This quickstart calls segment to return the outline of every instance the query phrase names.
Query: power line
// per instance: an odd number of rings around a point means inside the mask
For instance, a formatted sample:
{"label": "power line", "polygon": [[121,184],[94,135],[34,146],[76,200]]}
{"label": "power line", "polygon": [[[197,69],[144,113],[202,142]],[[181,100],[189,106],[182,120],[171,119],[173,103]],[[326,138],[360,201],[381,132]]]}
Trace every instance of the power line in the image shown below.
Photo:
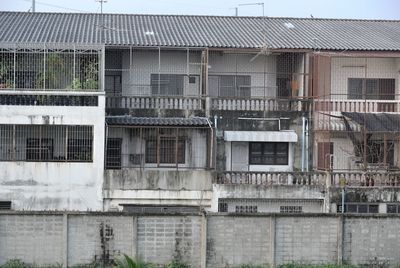
{"label": "power line", "polygon": [[[53,7],[55,8],[67,10],[71,11],[80,12],[88,12],[88,11],[76,9],[63,6],[56,5],[42,2],[35,1],[36,3],[37,4],[45,6]],[[32,0],[21,0],[27,2],[32,2]]]}

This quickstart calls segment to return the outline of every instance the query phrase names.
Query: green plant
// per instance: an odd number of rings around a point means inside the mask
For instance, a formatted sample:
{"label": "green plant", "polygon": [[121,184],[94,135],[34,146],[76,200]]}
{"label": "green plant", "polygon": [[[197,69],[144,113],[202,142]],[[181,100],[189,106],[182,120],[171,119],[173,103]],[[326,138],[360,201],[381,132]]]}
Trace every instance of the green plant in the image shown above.
{"label": "green plant", "polygon": [[135,260],[125,254],[124,253],[123,257],[119,258],[116,259],[116,266],[114,267],[121,268],[151,268],[154,267],[150,264],[142,262],[138,260]]}
{"label": "green plant", "polygon": [[235,267],[238,268],[264,268],[268,266],[259,265],[247,264],[246,264],[242,264],[238,266]]}
{"label": "green plant", "polygon": [[84,81],[82,84],[82,89],[92,90],[96,90],[98,87],[98,63],[93,61],[90,61],[85,65],[84,70]]}
{"label": "green plant", "polygon": [[19,259],[12,259],[8,260],[3,266],[0,267],[3,268],[24,268],[28,266],[21,260]]}
{"label": "green plant", "polygon": [[82,88],[82,84],[78,78],[74,78],[72,82],[71,88],[75,90],[83,89]]}
{"label": "green plant", "polygon": [[166,265],[166,268],[189,268],[189,265],[188,265],[177,260],[174,260],[172,261]]}

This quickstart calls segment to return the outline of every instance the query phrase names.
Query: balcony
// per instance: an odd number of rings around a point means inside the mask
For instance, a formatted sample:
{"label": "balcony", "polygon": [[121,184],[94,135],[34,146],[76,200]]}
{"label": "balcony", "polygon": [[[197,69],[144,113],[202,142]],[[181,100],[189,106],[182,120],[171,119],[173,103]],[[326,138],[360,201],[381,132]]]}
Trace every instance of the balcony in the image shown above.
{"label": "balcony", "polygon": [[357,112],[361,113],[365,112],[369,113],[384,112],[400,112],[400,100],[364,100],[356,99],[358,100],[350,99],[334,99],[326,100],[322,99],[320,100],[316,99],[314,102],[314,110],[322,112]]}
{"label": "balcony", "polygon": [[331,173],[330,178],[330,184],[335,187],[341,187],[345,186],[356,187],[400,187],[400,171],[390,171],[386,172],[372,171],[367,172],[359,171],[344,171],[342,172],[336,171]]}
{"label": "balcony", "polygon": [[301,186],[306,185],[326,185],[327,179],[328,178],[327,173],[321,172],[258,172],[236,171],[226,171],[218,173],[214,180],[214,184],[236,184],[259,185],[264,185],[268,186],[277,185],[291,185],[295,186],[297,185]]}
{"label": "balcony", "polygon": [[156,109],[179,110],[205,110],[205,105],[204,98],[200,97],[192,96],[107,96],[106,101],[106,108],[113,109]]}
{"label": "balcony", "polygon": [[102,88],[101,73],[101,60],[102,48],[98,46],[83,46],[79,45],[71,46],[67,46],[47,44],[18,44],[18,46],[10,46],[4,45],[0,49],[0,94],[8,94],[9,91],[14,91],[19,93],[32,94],[28,92],[45,92],[54,94],[50,92],[98,92]]}

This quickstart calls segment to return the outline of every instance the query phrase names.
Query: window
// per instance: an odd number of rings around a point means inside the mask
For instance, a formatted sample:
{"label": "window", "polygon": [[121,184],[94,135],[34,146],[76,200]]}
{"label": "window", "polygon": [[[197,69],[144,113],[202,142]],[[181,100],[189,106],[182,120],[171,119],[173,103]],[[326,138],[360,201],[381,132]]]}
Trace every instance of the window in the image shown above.
{"label": "window", "polygon": [[[379,206],[378,204],[358,203],[351,203],[349,204],[345,204],[345,213],[379,213]],[[342,205],[338,205],[337,207],[337,211],[340,212],[342,212]]]}
{"label": "window", "polygon": [[388,100],[395,100],[395,79],[375,79],[353,78],[348,78],[348,99],[367,99]]}
{"label": "window", "polygon": [[0,201],[0,210],[11,210],[12,204],[12,202],[10,201]]}
{"label": "window", "polygon": [[333,168],[333,157],[332,157],[334,153],[334,146],[333,142],[318,142],[317,145],[317,154],[318,152],[317,159],[317,168],[320,169],[325,170],[329,170]]}
{"label": "window", "polygon": [[68,139],[68,160],[73,161],[91,161],[92,159],[92,140],[88,138],[89,139]]}
{"label": "window", "polygon": [[247,75],[237,75],[239,76],[231,75],[209,75],[209,80],[210,96],[229,97],[247,97],[251,96],[251,76]]}
{"label": "window", "polygon": [[105,91],[107,95],[113,96],[117,96],[121,94],[122,90],[122,82],[121,75],[105,75]]}
{"label": "window", "polygon": [[92,161],[92,148],[93,130],[92,126],[77,126],[55,125],[0,125],[0,161],[31,161],[54,162],[91,161]]}
{"label": "window", "polygon": [[53,159],[53,139],[45,138],[39,139],[33,138],[29,138],[27,139],[26,152],[26,158],[27,160],[38,161],[42,160],[44,161],[48,161]]}
{"label": "window", "polygon": [[108,139],[107,140],[107,144],[106,163],[106,167],[110,169],[120,169],[121,167],[121,151],[122,139],[118,138],[110,138]]}
{"label": "window", "polygon": [[[178,141],[178,145],[176,145],[176,137],[159,137],[159,147],[156,140],[146,140],[146,154],[145,158],[147,163],[157,163],[157,154],[159,154],[159,164],[174,164],[176,163],[181,164],[185,164],[185,140],[183,137],[179,137]],[[177,161],[175,160],[177,156]],[[176,149],[178,150],[176,153]]]}
{"label": "window", "polygon": [[280,206],[280,213],[302,213],[302,206]]}
{"label": "window", "polygon": [[[386,153],[385,154],[384,141],[380,140],[368,140],[367,144],[367,148],[366,152],[367,156],[367,163],[372,164],[384,164],[390,166],[394,166],[394,151],[395,143],[392,141],[387,141],[386,149]],[[359,146],[360,150],[356,150],[356,156],[359,157],[363,157],[362,153],[363,153],[364,144],[360,142]],[[386,163],[384,163],[385,159],[386,156]]]}
{"label": "window", "polygon": [[241,205],[240,206],[236,206],[235,208],[235,212],[238,213],[257,213],[258,206],[257,208],[257,206],[253,206]]}
{"label": "window", "polygon": [[152,95],[160,95],[164,96],[175,95],[183,95],[184,83],[184,75],[180,74],[151,74],[151,87]]}
{"label": "window", "polygon": [[275,143],[271,142],[250,142],[249,145],[249,165],[288,165],[288,143],[279,142]]}
{"label": "window", "polygon": [[218,212],[228,212],[228,204],[225,202],[219,202],[218,205]]}
{"label": "window", "polygon": [[398,204],[387,204],[387,213],[391,213],[392,214],[396,213],[400,213],[400,205]]}

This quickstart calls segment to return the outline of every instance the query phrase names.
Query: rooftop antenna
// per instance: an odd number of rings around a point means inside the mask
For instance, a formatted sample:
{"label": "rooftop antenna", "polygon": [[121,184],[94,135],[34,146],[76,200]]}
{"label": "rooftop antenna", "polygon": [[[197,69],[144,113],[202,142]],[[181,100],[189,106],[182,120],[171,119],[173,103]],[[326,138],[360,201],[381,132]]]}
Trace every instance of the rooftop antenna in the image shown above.
{"label": "rooftop antenna", "polygon": [[264,3],[262,2],[258,2],[260,3],[250,3],[240,4],[237,6],[244,6],[257,5],[261,5],[262,7],[262,15],[264,18]]}
{"label": "rooftop antenna", "polygon": [[109,0],[95,0],[95,1],[100,3],[101,9],[101,14],[103,14],[103,3],[105,3]]}
{"label": "rooftop antenna", "polygon": [[34,13],[35,13],[35,0],[32,0],[32,8],[31,12]]}
{"label": "rooftop antenna", "polygon": [[235,9],[235,16],[238,16],[238,7],[234,7],[229,9]]}

